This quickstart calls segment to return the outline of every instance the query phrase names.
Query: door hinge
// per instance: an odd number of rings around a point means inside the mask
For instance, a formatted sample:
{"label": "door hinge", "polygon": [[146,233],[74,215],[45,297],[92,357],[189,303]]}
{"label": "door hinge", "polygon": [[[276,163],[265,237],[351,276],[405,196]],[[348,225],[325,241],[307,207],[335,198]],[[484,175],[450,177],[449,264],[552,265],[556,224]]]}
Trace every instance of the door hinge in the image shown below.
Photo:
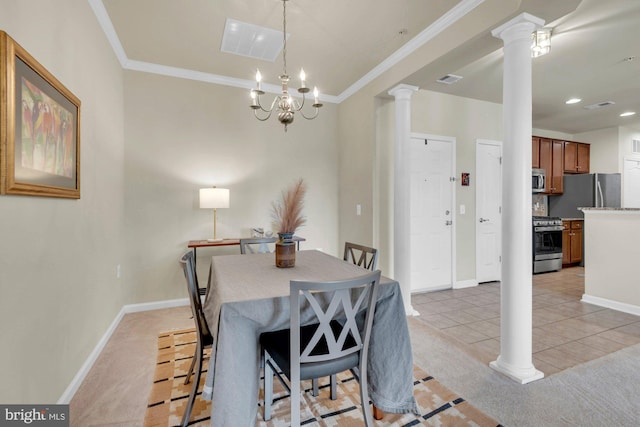
{"label": "door hinge", "polygon": [[456,181],[456,177],[450,177],[450,182],[455,182]]}
{"label": "door hinge", "polygon": [[499,164],[502,165],[502,156],[500,156],[499,159]]}
{"label": "door hinge", "polygon": [[426,138],[424,141],[425,146],[426,145],[428,145],[428,141]]}
{"label": "door hinge", "polygon": [[501,209],[502,209],[500,205],[499,207],[499,212],[501,215]]}
{"label": "door hinge", "polygon": [[499,261],[501,264],[502,260],[502,258],[500,255],[499,257]]}

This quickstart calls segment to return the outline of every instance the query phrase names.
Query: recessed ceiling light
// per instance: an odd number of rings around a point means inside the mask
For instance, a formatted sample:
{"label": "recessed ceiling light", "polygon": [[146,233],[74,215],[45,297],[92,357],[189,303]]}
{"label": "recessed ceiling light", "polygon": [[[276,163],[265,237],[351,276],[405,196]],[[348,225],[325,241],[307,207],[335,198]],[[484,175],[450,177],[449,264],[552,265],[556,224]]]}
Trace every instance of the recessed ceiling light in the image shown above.
{"label": "recessed ceiling light", "polygon": [[630,112],[625,112],[621,114],[620,113],[620,117],[625,117],[635,115],[636,113],[632,111],[628,111]]}
{"label": "recessed ceiling light", "polygon": [[581,102],[581,99],[579,98],[571,98],[564,102],[567,104],[573,104]]}

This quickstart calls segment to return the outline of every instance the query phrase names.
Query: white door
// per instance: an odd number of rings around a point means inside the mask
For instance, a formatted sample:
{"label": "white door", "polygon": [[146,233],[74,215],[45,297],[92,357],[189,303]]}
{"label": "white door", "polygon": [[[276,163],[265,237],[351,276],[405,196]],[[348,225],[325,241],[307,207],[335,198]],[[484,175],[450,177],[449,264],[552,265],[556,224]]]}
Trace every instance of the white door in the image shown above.
{"label": "white door", "polygon": [[498,141],[478,140],[476,144],[476,233],[476,279],[478,283],[493,281],[499,281],[501,277],[501,179],[502,169],[501,163],[502,151],[502,143]]}
{"label": "white door", "polygon": [[410,257],[411,273],[411,291],[418,291],[451,288],[453,275],[453,258],[452,254],[453,244],[453,197],[454,185],[452,181],[453,173],[453,158],[455,139],[443,137],[412,137],[410,151],[410,171],[411,219],[410,223],[411,237],[411,253]]}
{"label": "white door", "polygon": [[626,158],[624,160],[623,205],[626,208],[640,208],[640,159]]}

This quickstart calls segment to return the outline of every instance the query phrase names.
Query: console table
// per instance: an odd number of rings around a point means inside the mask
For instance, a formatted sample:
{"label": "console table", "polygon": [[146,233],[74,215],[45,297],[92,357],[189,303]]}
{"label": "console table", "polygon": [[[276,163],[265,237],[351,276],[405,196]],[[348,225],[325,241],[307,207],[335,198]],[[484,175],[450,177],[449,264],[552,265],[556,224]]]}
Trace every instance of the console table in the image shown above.
{"label": "console table", "polygon": [[[229,239],[224,239],[216,241],[200,240],[192,240],[188,242],[188,248],[193,248],[194,252],[194,262],[197,255],[197,248],[204,247],[230,246],[239,246],[240,242],[240,238],[231,238]],[[300,242],[307,240],[305,238],[293,235],[293,240],[297,242],[297,249],[300,250]]]}

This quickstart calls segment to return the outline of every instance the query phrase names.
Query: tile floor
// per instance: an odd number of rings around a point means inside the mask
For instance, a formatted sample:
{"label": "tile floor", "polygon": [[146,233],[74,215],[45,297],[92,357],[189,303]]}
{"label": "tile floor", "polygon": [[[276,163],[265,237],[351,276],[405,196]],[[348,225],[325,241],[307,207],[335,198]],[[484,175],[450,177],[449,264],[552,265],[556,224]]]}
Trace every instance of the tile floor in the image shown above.
{"label": "tile floor", "polygon": [[[584,267],[569,267],[556,272],[533,275],[533,365],[548,376],[568,368],[603,356],[628,346],[640,343],[640,316],[633,315],[581,302],[584,291]],[[470,288],[439,291],[412,295],[412,304],[420,314],[420,319],[468,345],[485,364],[495,360],[499,353],[500,345],[500,283],[494,282]]]}

